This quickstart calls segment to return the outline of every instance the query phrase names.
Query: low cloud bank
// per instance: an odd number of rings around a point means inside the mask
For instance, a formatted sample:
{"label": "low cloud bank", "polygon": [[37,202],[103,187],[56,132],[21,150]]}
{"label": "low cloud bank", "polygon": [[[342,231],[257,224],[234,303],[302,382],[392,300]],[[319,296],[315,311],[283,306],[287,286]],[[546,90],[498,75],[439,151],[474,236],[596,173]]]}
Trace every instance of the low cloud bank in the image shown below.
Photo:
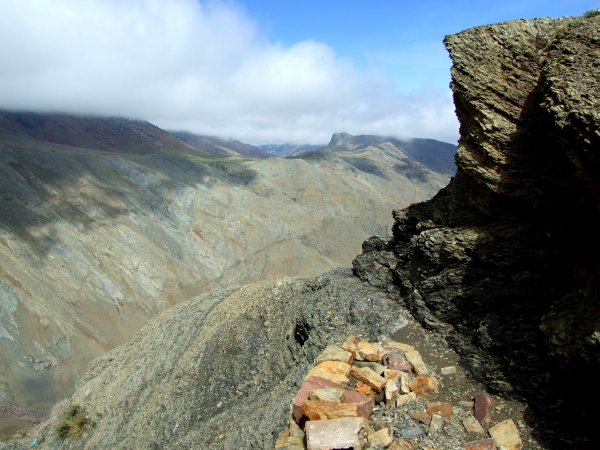
{"label": "low cloud bank", "polygon": [[0,108],[26,110],[100,114],[143,118],[164,128],[236,138],[251,143],[327,143],[332,132],[345,131],[354,134],[378,134],[435,138],[452,142],[458,137],[458,126],[450,93],[434,87],[423,87],[409,94],[399,94],[390,79],[380,71],[359,71],[350,60],[337,57],[333,49],[319,42],[303,41],[289,47],[269,42],[241,8],[232,3],[200,3],[194,0],[55,0],[49,3],[30,0],[7,0],[0,16]]}

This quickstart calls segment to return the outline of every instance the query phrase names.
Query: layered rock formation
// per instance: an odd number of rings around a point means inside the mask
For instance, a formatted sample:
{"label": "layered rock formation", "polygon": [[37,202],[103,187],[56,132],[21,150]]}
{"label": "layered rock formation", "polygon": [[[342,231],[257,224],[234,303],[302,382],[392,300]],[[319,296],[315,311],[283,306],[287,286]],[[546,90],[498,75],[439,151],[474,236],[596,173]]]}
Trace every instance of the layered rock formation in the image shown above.
{"label": "layered rock formation", "polygon": [[[416,317],[425,325],[440,332],[463,354],[465,364],[494,390],[527,398],[534,412],[546,421],[540,427],[585,447],[586,415],[599,393],[596,381],[600,373],[600,278],[599,265],[600,235],[600,169],[598,156],[600,140],[600,24],[596,19],[544,19],[511,22],[474,28],[446,38],[445,43],[454,62],[452,69],[454,100],[462,128],[456,161],[459,169],[451,184],[430,201],[394,211],[393,240],[374,238],[363,244],[364,253],[354,261],[355,272],[362,278],[404,300]],[[573,382],[586,388],[585,394],[573,391]]]}

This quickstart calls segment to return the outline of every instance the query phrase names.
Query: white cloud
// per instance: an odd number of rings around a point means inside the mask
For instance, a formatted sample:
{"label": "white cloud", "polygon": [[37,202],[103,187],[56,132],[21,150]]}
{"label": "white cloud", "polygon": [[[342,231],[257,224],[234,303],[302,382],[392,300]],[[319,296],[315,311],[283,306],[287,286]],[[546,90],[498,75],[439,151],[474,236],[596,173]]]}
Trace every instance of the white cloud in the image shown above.
{"label": "white cloud", "polygon": [[196,133],[229,136],[252,143],[284,142],[307,143],[327,143],[332,132],[345,131],[354,134],[382,134],[429,137],[452,141],[459,135],[450,93],[433,87],[420,89],[408,95],[397,94],[389,78],[377,71],[358,71],[350,60],[337,57],[333,49],[319,42],[304,41],[288,47],[268,42],[242,9],[231,3],[200,3],[194,0],[4,0],[0,17],[0,108],[101,114],[143,118],[167,129],[185,129]]}

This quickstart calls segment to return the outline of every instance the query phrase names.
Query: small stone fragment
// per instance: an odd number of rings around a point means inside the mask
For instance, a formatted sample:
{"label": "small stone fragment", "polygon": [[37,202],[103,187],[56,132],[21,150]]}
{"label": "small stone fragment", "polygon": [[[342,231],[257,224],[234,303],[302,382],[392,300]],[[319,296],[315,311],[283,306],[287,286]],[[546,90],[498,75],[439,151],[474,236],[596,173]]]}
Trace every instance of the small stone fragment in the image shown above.
{"label": "small stone fragment", "polygon": [[430,435],[436,433],[442,430],[444,426],[445,422],[442,416],[436,414],[432,416],[430,426],[429,424],[429,428],[428,435]]}
{"label": "small stone fragment", "polygon": [[420,422],[428,426],[431,422],[431,416],[425,412],[416,412],[411,415],[411,418]]}
{"label": "small stone fragment", "polygon": [[346,342],[342,346],[344,350],[351,352],[356,360],[379,361],[379,355],[378,350],[376,346],[370,343],[359,337],[354,336],[350,336]]}
{"label": "small stone fragment", "polygon": [[385,448],[391,444],[393,440],[389,433],[388,428],[382,428],[382,429],[372,434],[368,438],[368,442],[373,445],[377,447]]}
{"label": "small stone fragment", "polygon": [[389,341],[383,344],[384,349],[385,348],[401,350],[401,351],[406,352],[416,350],[413,346],[406,344],[393,341]]}
{"label": "small stone fragment", "polygon": [[388,353],[383,358],[383,363],[390,369],[406,372],[412,372],[412,366],[410,362],[403,358],[394,354]]}
{"label": "small stone fragment", "polygon": [[383,375],[384,371],[386,370],[386,366],[383,365],[376,362],[366,361],[354,361],[352,364],[353,366],[363,368],[363,367],[367,367],[369,368],[379,375]]}
{"label": "small stone fragment", "polygon": [[360,431],[366,426],[362,418],[343,418],[341,419],[313,421],[306,422],[307,450],[325,450],[351,448],[358,450],[363,449],[363,443],[359,435]]}
{"label": "small stone fragment", "polygon": [[335,402],[318,400],[307,400],[301,408],[302,413],[311,421],[320,420],[328,420],[349,417],[359,417],[360,415],[358,408],[356,404]]}
{"label": "small stone fragment", "polygon": [[426,374],[422,374],[417,377],[409,386],[411,390],[421,397],[428,397],[427,392],[432,391],[439,394],[439,384],[438,380],[434,377]]}
{"label": "small stone fragment", "polygon": [[449,418],[452,417],[453,411],[451,403],[447,402],[428,402],[426,405],[427,413],[430,416],[436,415],[440,415],[445,418]]}
{"label": "small stone fragment", "polygon": [[355,386],[355,390],[360,393],[365,395],[369,395],[372,391],[372,389],[367,385],[358,379]]}
{"label": "small stone fragment", "polygon": [[350,365],[353,359],[352,353],[345,350],[335,345],[330,345],[316,358],[316,363],[319,364],[326,361],[338,361],[343,362]]}
{"label": "small stone fragment", "polygon": [[464,450],[495,450],[495,447],[493,439],[484,439],[486,440],[477,441],[468,443],[465,445]]}
{"label": "small stone fragment", "polygon": [[449,375],[456,374],[457,372],[457,370],[455,366],[451,366],[447,367],[441,368],[441,371],[442,375]]}
{"label": "small stone fragment", "polygon": [[492,421],[491,415],[489,411],[494,404],[494,402],[491,397],[483,394],[479,394],[474,396],[474,415],[476,419],[480,422],[491,423]]}
{"label": "small stone fragment", "polygon": [[378,392],[385,388],[387,380],[376,373],[372,370],[367,367],[361,368],[356,367],[352,366],[350,372],[352,376],[361,381],[369,386],[374,390]]}
{"label": "small stone fragment", "polygon": [[277,449],[285,447],[287,445],[290,435],[289,429],[286,429],[280,433],[275,443],[275,448]]}
{"label": "small stone fragment", "polygon": [[425,375],[429,374],[428,370],[422,359],[422,358],[419,352],[415,350],[407,351],[405,354],[406,359],[412,364],[414,371],[417,375],[425,374]]}
{"label": "small stone fragment", "polygon": [[488,430],[496,446],[500,448],[504,448],[507,450],[520,450],[524,447],[518,430],[514,422],[510,419],[501,422]]}
{"label": "small stone fragment", "polygon": [[389,369],[385,369],[383,374],[384,378],[397,382],[399,378],[401,372],[396,370]]}
{"label": "small stone fragment", "polygon": [[467,409],[473,409],[474,405],[474,402],[462,401],[459,402],[459,406],[460,406]]}
{"label": "small stone fragment", "polygon": [[400,381],[399,386],[401,393],[407,394],[407,393],[411,392],[410,387],[410,376],[408,373],[404,372],[400,372]]}
{"label": "small stone fragment", "polygon": [[350,365],[339,361],[326,361],[315,366],[309,373],[308,377],[312,376],[326,379],[334,383],[341,385],[349,383]]}
{"label": "small stone fragment", "polygon": [[463,424],[467,432],[477,433],[481,434],[485,434],[485,431],[478,421],[472,416],[469,416],[463,420]]}
{"label": "small stone fragment", "polygon": [[317,389],[310,391],[309,396],[309,400],[321,400],[335,402],[343,402],[345,395],[343,390],[335,388],[320,388],[322,389]]}
{"label": "small stone fragment", "polygon": [[398,394],[399,389],[395,382],[391,380],[387,380],[386,382],[385,389],[385,397],[387,402],[390,402],[394,396]]}
{"label": "small stone fragment", "polygon": [[417,400],[417,394],[413,392],[410,392],[410,393],[403,395],[398,396],[397,400],[396,401],[396,405],[397,407]]}
{"label": "small stone fragment", "polygon": [[408,441],[402,439],[394,441],[388,449],[389,450],[413,450],[414,448],[412,444]]}

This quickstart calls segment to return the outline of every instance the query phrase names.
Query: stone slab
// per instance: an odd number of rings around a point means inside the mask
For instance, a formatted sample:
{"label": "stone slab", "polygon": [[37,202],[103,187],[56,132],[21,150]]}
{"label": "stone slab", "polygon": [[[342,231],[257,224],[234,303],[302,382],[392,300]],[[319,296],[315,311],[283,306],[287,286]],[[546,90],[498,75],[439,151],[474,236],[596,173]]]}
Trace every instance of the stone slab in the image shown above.
{"label": "stone slab", "polygon": [[350,365],[353,359],[352,353],[345,350],[335,345],[330,345],[316,358],[316,365],[326,361],[336,361],[343,362]]}
{"label": "stone slab", "polygon": [[414,372],[418,375],[425,374],[426,376],[429,372],[419,352],[415,350],[405,352],[405,356],[408,361],[413,366]]}
{"label": "stone slab", "polygon": [[341,402],[344,400],[345,394],[343,390],[338,388],[320,388],[322,389],[317,389],[310,391],[309,396],[309,400],[322,400],[334,402]]}
{"label": "stone slab", "polygon": [[337,449],[352,448],[356,450],[362,450],[363,444],[359,434],[365,427],[364,422],[362,418],[344,418],[340,419],[312,421],[307,422],[305,428],[307,439],[307,450],[332,450]]}
{"label": "stone slab", "polygon": [[465,445],[464,450],[495,450],[496,448],[493,439],[485,439],[485,440],[470,442]]}
{"label": "stone slab", "polygon": [[432,416],[436,414],[440,415],[445,418],[449,418],[453,416],[453,411],[452,404],[448,402],[428,402],[426,405],[427,415]]}
{"label": "stone slab", "polygon": [[346,363],[338,361],[324,361],[316,366],[309,372],[308,376],[313,376],[326,379],[340,385],[343,385],[349,383],[348,375],[350,374],[351,366]]}
{"label": "stone slab", "polygon": [[350,372],[352,376],[371,387],[374,391],[381,392],[385,388],[387,380],[376,373],[368,367],[356,367],[352,366]]}
{"label": "stone slab", "polygon": [[308,400],[302,405],[301,409],[302,413],[311,421],[318,420],[326,420],[337,419],[347,417],[359,417],[360,413],[356,404],[326,401],[322,400]]}
{"label": "stone slab", "polygon": [[523,444],[518,430],[514,422],[510,419],[501,422],[489,429],[489,433],[497,447],[505,448],[507,450],[519,450],[523,449]]}
{"label": "stone slab", "polygon": [[379,351],[377,347],[361,338],[356,336],[350,336],[347,340],[341,347],[345,350],[351,352],[356,360],[362,360],[378,362],[380,360]]}
{"label": "stone slab", "polygon": [[485,434],[485,431],[479,422],[473,416],[469,416],[463,420],[463,425],[466,431],[469,432],[481,434]]}

